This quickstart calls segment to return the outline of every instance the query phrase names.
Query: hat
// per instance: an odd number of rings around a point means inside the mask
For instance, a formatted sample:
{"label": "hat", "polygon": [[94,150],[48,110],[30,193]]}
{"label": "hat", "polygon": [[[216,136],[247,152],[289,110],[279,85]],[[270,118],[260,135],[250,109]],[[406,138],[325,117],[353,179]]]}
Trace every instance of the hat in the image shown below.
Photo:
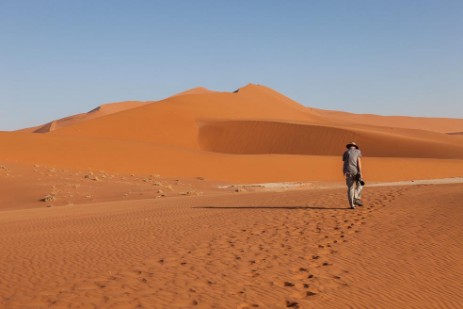
{"label": "hat", "polygon": [[360,149],[359,148],[355,142],[351,142],[347,144],[346,147],[347,148],[349,149],[351,146],[355,147],[356,149]]}

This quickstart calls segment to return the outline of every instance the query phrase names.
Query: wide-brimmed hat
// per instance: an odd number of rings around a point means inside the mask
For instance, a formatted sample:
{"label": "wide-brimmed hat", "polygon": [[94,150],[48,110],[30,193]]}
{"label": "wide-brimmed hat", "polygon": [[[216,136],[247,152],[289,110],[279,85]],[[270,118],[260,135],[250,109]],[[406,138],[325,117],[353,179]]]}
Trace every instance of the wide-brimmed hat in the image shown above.
{"label": "wide-brimmed hat", "polygon": [[355,142],[351,142],[347,144],[346,147],[346,148],[350,149],[349,148],[353,146],[354,147],[357,149],[359,149],[359,148]]}

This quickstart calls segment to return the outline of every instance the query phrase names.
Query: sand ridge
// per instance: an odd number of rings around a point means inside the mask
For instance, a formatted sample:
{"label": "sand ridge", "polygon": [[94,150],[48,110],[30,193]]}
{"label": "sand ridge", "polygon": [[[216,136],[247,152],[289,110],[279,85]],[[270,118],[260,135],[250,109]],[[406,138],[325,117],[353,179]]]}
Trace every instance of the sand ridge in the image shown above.
{"label": "sand ridge", "polygon": [[78,123],[97,118],[129,109],[139,107],[148,103],[144,102],[130,101],[122,102],[104,104],[97,107],[86,113],[79,114],[67,117],[52,121],[46,124],[30,128],[19,130],[21,132],[44,133],[51,132],[65,126],[73,125]]}
{"label": "sand ridge", "polygon": [[420,117],[398,116],[384,116],[368,114],[356,114],[338,111],[324,110],[319,110],[320,114],[333,121],[348,123],[356,125],[369,125],[386,127],[427,130],[440,133],[455,134],[459,134],[456,131],[460,130],[463,120],[456,118],[442,118]]}

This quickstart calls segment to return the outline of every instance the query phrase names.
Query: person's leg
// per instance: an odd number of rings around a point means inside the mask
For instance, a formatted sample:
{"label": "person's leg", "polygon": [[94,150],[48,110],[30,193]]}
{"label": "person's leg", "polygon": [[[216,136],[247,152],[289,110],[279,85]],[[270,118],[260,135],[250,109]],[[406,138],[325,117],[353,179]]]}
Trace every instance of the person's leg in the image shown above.
{"label": "person's leg", "polygon": [[347,195],[350,207],[353,208],[355,208],[354,199],[355,192],[354,183],[355,183],[354,178],[353,176],[347,176],[346,179],[347,191]]}
{"label": "person's leg", "polygon": [[355,194],[354,198],[357,199],[361,199],[361,198],[363,187],[358,180],[357,182],[356,180],[356,185]]}
{"label": "person's leg", "polygon": [[363,201],[362,203],[361,198],[363,187],[360,183],[359,181],[355,181],[355,187],[356,187],[354,191],[354,204],[358,205],[359,206],[363,206]]}

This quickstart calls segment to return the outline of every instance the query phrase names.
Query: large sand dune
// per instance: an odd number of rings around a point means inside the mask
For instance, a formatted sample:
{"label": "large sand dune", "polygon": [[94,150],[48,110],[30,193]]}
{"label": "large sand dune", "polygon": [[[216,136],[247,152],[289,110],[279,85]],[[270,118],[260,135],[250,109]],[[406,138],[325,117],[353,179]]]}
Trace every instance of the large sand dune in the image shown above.
{"label": "large sand dune", "polygon": [[[127,172],[162,173],[167,176],[187,177],[200,175],[218,180],[252,182],[263,181],[314,180],[340,180],[339,161],[346,142],[354,140],[361,146],[367,166],[366,173],[371,180],[397,180],[440,177],[453,177],[463,175],[463,146],[461,136],[442,133],[447,131],[458,132],[463,131],[463,120],[451,120],[415,118],[392,118],[363,115],[358,116],[308,108],[267,87],[251,84],[233,92],[216,92],[201,88],[196,88],[157,102],[128,102],[106,106],[87,113],[58,120],[34,130],[46,134],[34,134],[29,131],[5,132],[0,133],[0,141],[6,146],[0,155],[0,159],[62,167]],[[409,127],[403,124],[409,119]],[[363,121],[352,121],[356,117]],[[419,168],[421,163],[426,169]]]}

